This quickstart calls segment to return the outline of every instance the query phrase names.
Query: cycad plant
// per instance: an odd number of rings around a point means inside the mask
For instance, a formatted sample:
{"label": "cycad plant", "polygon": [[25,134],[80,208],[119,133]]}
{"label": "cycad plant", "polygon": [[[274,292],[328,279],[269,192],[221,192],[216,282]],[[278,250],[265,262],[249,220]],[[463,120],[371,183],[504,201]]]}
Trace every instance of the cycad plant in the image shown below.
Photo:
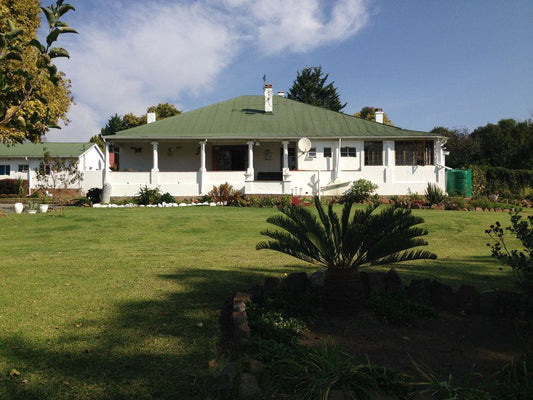
{"label": "cycad plant", "polygon": [[333,302],[351,302],[349,298],[356,301],[362,294],[358,271],[361,266],[386,264],[421,259],[435,259],[436,255],[428,251],[413,248],[428,245],[422,237],[428,234],[427,230],[416,226],[424,222],[422,218],[412,215],[410,210],[388,207],[376,212],[377,204],[370,205],[363,209],[352,210],[352,203],[346,203],[340,216],[334,212],[332,204],[325,210],[316,196],[314,200],[318,216],[314,215],[309,209],[292,205],[281,208],[283,215],[276,215],[268,218],[267,222],[283,230],[266,230],[260,233],[273,240],[258,242],[256,249],[269,249],[278,251],[308,262],[318,264],[327,268],[326,283],[326,297]]}

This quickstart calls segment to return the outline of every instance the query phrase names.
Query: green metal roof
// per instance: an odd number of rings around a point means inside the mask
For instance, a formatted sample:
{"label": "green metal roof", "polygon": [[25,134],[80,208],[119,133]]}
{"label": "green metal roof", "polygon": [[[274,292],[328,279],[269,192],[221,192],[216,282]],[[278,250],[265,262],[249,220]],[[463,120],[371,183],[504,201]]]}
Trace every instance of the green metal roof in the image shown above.
{"label": "green metal roof", "polygon": [[18,158],[22,157],[37,158],[43,158],[45,149],[49,152],[51,157],[62,157],[67,158],[78,157],[95,144],[93,143],[66,143],[48,142],[46,143],[25,143],[8,146],[0,143],[0,158]]}
{"label": "green metal roof", "polygon": [[407,130],[361,119],[353,116],[306,104],[278,96],[273,97],[273,113],[264,113],[264,96],[241,96],[235,98],[144,125],[121,131],[114,135],[105,137],[110,141],[130,139],[170,139],[174,138],[213,139],[254,139],[269,138],[288,139],[305,137],[316,138],[358,137],[363,138],[440,137],[426,132]]}

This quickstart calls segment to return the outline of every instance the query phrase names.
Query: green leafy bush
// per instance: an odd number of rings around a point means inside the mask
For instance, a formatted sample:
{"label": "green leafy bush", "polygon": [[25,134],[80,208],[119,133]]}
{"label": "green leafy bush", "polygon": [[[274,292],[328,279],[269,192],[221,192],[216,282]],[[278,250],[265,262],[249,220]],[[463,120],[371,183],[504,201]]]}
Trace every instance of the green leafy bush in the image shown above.
{"label": "green leafy bush", "polygon": [[140,188],[140,190],[136,197],[137,203],[141,205],[149,205],[156,204],[160,203],[161,194],[159,188],[155,188],[151,189],[147,186],[145,186]]}
{"label": "green leafy bush", "polygon": [[464,198],[460,197],[446,197],[444,201],[443,202],[444,205],[446,210],[462,210],[466,208],[467,208],[467,204]]}
{"label": "green leafy bush", "polygon": [[27,181],[20,179],[2,179],[0,182],[0,194],[7,195],[11,195],[24,196],[27,192]]}
{"label": "green leafy bush", "polygon": [[162,203],[169,203],[167,204],[175,203],[176,201],[175,199],[170,193],[166,192],[160,196],[159,202]]}
{"label": "green leafy bush", "polygon": [[353,183],[351,188],[344,194],[342,202],[346,203],[348,202],[353,203],[361,203],[369,199],[372,194],[374,193],[378,186],[370,181],[363,179],[359,179]]}
{"label": "green leafy bush", "polygon": [[396,292],[391,292],[380,294],[370,294],[366,300],[366,304],[375,315],[385,318],[390,324],[401,326],[417,326],[421,320],[438,318],[436,312],[429,306],[417,303],[409,299],[405,293],[400,291]]}
{"label": "green leafy bush", "polygon": [[296,318],[288,317],[283,312],[272,311],[257,305],[253,305],[247,309],[247,313],[249,320],[249,325],[254,335],[257,335],[264,339],[271,339],[281,343],[293,343],[298,339],[307,328],[305,322]]}
{"label": "green leafy bush", "polygon": [[[498,221],[485,231],[493,241],[487,245],[491,247],[492,256],[495,257],[512,268],[524,293],[533,299],[533,215],[529,216],[524,220],[518,211],[511,212],[511,225],[504,230]],[[518,239],[523,246],[523,250],[508,249],[505,236],[505,231],[507,231]]]}
{"label": "green leafy bush", "polygon": [[502,197],[511,200],[524,200],[524,191],[529,187],[533,187],[533,170],[515,170],[499,167],[477,166],[471,166],[468,168],[472,169],[472,176],[473,194],[480,196],[494,194],[498,194]]}
{"label": "green leafy bush", "polygon": [[428,183],[427,187],[425,191],[425,195],[427,202],[431,205],[437,204],[441,204],[444,200],[446,196],[442,189],[435,184],[433,183]]}

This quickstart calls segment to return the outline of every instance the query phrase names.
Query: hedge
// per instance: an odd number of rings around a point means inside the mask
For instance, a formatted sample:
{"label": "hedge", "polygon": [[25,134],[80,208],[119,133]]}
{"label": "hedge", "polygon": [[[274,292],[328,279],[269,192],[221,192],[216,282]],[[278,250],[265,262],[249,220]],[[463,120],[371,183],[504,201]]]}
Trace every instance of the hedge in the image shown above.
{"label": "hedge", "polygon": [[498,194],[506,198],[521,199],[524,197],[524,193],[530,191],[533,186],[533,170],[516,170],[499,167],[481,166],[469,166],[472,171],[472,180],[473,194],[477,196],[481,196],[493,194]]}
{"label": "hedge", "polygon": [[2,179],[0,182],[0,195],[25,195],[27,192],[27,181],[20,179]]}

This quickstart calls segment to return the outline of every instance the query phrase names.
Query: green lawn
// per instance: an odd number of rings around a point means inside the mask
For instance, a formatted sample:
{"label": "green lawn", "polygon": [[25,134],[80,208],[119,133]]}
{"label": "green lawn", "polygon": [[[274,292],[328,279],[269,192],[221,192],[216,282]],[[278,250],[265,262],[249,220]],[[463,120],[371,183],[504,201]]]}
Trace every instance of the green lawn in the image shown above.
{"label": "green lawn", "polygon": [[[167,209],[68,209],[62,218],[55,215],[8,215],[0,220],[0,399],[204,399],[208,390],[208,361],[216,355],[218,309],[231,294],[261,281],[264,276],[303,270],[310,271],[316,269],[287,256],[268,251],[255,251],[254,246],[261,238],[259,232],[267,226],[265,219],[277,211],[273,209],[213,208],[187,208]],[[510,281],[489,254],[484,229],[497,219],[507,224],[509,218],[507,214],[441,211],[417,211],[426,220],[431,250],[438,254],[439,260],[406,264],[396,267],[406,276],[436,277],[455,286],[467,281],[483,288],[509,287]],[[8,377],[14,367],[22,374],[16,378]]]}

